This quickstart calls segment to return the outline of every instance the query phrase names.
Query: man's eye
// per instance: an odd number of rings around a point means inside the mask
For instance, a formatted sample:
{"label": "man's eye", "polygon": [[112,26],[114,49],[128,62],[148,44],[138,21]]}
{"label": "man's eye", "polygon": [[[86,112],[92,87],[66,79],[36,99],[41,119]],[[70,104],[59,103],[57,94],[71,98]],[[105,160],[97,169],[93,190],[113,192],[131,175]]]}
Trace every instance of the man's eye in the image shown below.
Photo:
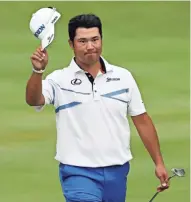
{"label": "man's eye", "polygon": [[81,40],[78,42],[82,43],[85,43],[85,40]]}
{"label": "man's eye", "polygon": [[92,40],[94,42],[98,40],[99,39],[95,38]]}

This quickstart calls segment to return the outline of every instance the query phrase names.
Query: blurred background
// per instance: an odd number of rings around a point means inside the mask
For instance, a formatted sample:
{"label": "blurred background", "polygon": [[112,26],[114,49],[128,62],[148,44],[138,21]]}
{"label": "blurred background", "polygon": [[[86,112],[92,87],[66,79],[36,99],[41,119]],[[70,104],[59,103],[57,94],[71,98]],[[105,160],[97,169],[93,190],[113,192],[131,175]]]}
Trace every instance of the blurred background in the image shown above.
{"label": "blurred background", "polygon": [[[29,57],[40,43],[30,32],[29,23],[32,13],[43,7],[53,6],[63,15],[56,25],[56,36],[54,41],[48,49],[49,57],[49,63],[45,76],[57,69],[62,68],[68,65],[73,54],[67,42],[68,38],[67,25],[70,18],[81,13],[95,13],[102,19],[104,47],[103,56],[110,62],[128,69],[133,74],[139,85],[146,107],[156,126],[161,144],[161,148],[168,171],[173,167],[184,167],[187,173],[185,178],[172,180],[170,189],[156,197],[155,202],[166,201],[171,202],[189,202],[190,182],[190,138],[189,105],[190,31],[190,2],[167,2],[163,1],[159,2],[0,2],[0,20],[1,24],[0,45],[0,112],[0,202],[64,202],[61,190],[58,174],[58,163],[54,160],[56,139],[55,114],[52,106],[47,107],[43,112],[37,113],[25,103],[25,91],[26,83],[32,72],[32,68]],[[132,128],[132,151],[134,158],[131,162],[131,170],[128,181],[127,201],[136,202],[148,201],[154,193],[159,182],[156,178],[154,172],[154,165],[144,147],[133,126]]]}

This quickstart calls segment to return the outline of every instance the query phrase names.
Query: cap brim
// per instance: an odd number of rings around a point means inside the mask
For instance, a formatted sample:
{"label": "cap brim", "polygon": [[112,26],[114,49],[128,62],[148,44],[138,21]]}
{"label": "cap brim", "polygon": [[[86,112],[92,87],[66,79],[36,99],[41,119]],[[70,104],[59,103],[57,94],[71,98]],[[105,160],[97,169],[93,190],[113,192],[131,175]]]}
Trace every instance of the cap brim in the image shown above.
{"label": "cap brim", "polygon": [[42,50],[43,49],[44,49],[48,47],[52,42],[54,38],[54,25],[52,25],[49,29],[49,30],[45,35],[41,41]]}

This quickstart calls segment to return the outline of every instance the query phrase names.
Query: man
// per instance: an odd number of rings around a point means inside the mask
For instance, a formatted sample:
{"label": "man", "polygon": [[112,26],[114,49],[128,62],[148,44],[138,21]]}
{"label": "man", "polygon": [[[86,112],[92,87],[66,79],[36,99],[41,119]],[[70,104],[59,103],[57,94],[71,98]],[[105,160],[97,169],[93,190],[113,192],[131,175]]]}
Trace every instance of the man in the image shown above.
{"label": "man", "polygon": [[127,176],[129,172],[129,162],[132,158],[130,147],[130,131],[128,121],[126,115],[131,116],[134,124],[146,148],[154,161],[156,175],[159,179],[161,184],[158,188],[158,192],[168,188],[168,176],[161,153],[156,131],[151,119],[147,113],[143,104],[139,90],[134,79],[129,71],[123,68],[110,64],[101,56],[102,50],[102,25],[100,20],[96,15],[90,14],[77,16],[71,19],[68,26],[69,36],[69,44],[74,52],[74,57],[68,67],[60,70],[55,71],[42,80],[42,75],[48,62],[48,55],[46,50],[37,49],[30,58],[33,66],[33,72],[28,82],[26,90],[26,101],[29,105],[34,106],[39,110],[45,105],[50,104],[54,105],[56,114],[57,134],[57,149],[56,158],[60,163],[60,179],[64,195],[67,202],[75,202],[79,201],[88,202],[125,202]]}

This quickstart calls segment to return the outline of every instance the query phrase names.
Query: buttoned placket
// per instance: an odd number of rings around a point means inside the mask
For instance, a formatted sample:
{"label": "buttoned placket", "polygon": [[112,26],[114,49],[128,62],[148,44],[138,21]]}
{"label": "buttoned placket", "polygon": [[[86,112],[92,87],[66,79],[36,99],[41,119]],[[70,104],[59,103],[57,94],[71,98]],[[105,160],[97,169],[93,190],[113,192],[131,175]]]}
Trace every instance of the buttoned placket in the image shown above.
{"label": "buttoned placket", "polygon": [[[99,91],[96,84],[98,81],[96,81],[98,77],[103,76],[103,75],[100,71],[98,74],[95,78],[94,80],[92,77],[92,75],[87,72],[85,72],[83,73],[87,73],[86,74],[88,78],[87,78],[91,84],[92,86],[92,91],[93,99],[98,101],[99,99],[100,101],[100,96]],[[94,81],[91,81],[92,80]]]}
{"label": "buttoned placket", "polygon": [[98,81],[98,80],[102,79],[101,76],[102,78],[104,74],[103,74],[100,70],[94,80],[93,85],[93,90],[94,100],[100,100],[101,96],[100,98],[100,93],[98,88],[96,87],[99,85],[96,85]]}

